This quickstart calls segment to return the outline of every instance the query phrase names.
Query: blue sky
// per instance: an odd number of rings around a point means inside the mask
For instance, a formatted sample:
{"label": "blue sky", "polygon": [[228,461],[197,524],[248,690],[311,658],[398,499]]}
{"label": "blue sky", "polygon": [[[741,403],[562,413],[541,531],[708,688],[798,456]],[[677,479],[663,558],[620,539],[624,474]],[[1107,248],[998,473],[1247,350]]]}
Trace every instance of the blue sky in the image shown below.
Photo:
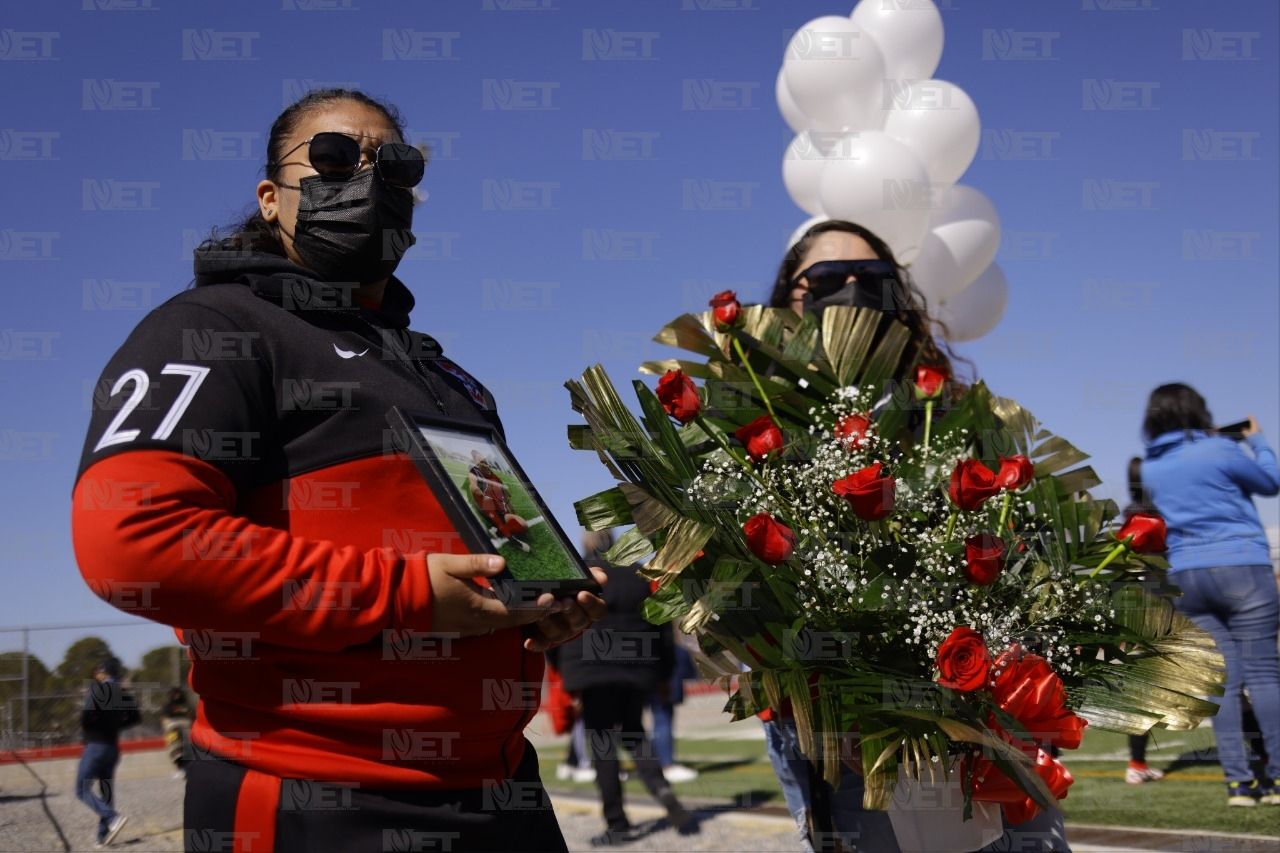
{"label": "blue sky", "polygon": [[[852,5],[814,0],[462,0],[426,3],[373,0],[59,0],[40,4],[8,1],[0,25],[0,171],[7,201],[0,213],[0,271],[9,299],[0,328],[0,474],[3,486],[0,625],[114,621],[122,616],[90,594],[75,569],[68,533],[69,495],[88,417],[88,391],[107,359],[145,312],[191,282],[190,247],[211,225],[227,223],[252,199],[268,127],[284,103],[312,85],[356,84],[399,105],[415,138],[435,148],[414,225],[420,241],[399,272],[418,297],[414,326],[441,338],[449,354],[494,390],[515,452],[566,527],[574,530],[572,501],[610,484],[594,457],[568,450],[564,427],[574,418],[561,383],[598,360],[623,384],[641,360],[665,354],[648,339],[663,323],[727,286],[754,300],[765,297],[789,233],[806,217],[784,193],[779,164],[790,133],[774,107],[773,82],[789,33],[813,16],[849,13]],[[1121,498],[1125,461],[1140,448],[1138,427],[1149,388],[1176,379],[1200,388],[1221,423],[1255,413],[1270,436],[1280,433],[1277,234],[1277,5],[1271,0],[1058,0],[943,0],[947,44],[937,74],[967,90],[983,116],[984,142],[962,182],[980,188],[997,205],[1005,235],[999,255],[1012,290],[1007,314],[989,337],[957,348],[998,393],[1016,398],[1093,457],[1108,496]],[[145,648],[170,641],[167,628],[101,630],[131,664]],[[32,647],[52,664],[80,630],[37,633]],[[1268,526],[1280,522],[1276,500],[1258,502]],[[0,651],[16,647],[17,635],[0,633]]]}

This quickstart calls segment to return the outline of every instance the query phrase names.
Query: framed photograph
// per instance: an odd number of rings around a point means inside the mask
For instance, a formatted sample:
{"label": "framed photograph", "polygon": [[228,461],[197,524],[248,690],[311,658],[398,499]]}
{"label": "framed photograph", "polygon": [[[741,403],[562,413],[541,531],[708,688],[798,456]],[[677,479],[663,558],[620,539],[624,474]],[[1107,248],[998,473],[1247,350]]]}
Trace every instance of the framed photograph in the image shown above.
{"label": "framed photograph", "polygon": [[506,604],[531,604],[540,594],[571,595],[582,589],[599,593],[599,588],[571,541],[557,523],[496,430],[485,426],[465,425],[396,407],[387,415],[399,444],[413,459],[465,543],[473,553],[495,553],[505,558],[506,570],[495,579],[494,590]]}

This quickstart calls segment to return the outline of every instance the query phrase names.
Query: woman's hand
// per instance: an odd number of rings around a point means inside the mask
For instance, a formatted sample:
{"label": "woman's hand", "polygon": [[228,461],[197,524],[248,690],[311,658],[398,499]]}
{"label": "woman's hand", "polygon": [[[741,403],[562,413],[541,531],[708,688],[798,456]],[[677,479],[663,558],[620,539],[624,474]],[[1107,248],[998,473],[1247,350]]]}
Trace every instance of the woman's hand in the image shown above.
{"label": "woman's hand", "polygon": [[533,622],[543,617],[555,603],[548,594],[540,598],[535,608],[511,610],[497,598],[493,591],[476,583],[475,578],[489,578],[501,573],[506,561],[500,556],[484,554],[461,555],[434,553],[426,556],[432,596],[432,632],[457,635],[463,637],[480,635]]}
{"label": "woman's hand", "polygon": [[[503,570],[506,561],[500,556],[483,554],[457,555],[436,553],[428,555],[427,562],[432,591],[432,632],[451,633],[463,637],[481,635],[508,628],[529,625],[524,647],[530,651],[540,652],[566,641],[603,616],[606,606],[601,598],[581,590],[575,598],[557,600],[549,593],[542,594],[531,608],[512,609],[503,604],[491,590],[476,583],[475,578],[495,576]],[[602,586],[606,580],[604,572],[592,568],[595,578]]]}
{"label": "woman's hand", "polygon": [[[527,630],[523,648],[532,652],[541,652],[570,640],[591,624],[605,616],[606,608],[604,600],[588,591],[579,591],[575,597],[556,601],[550,593],[540,596],[536,603],[539,608],[549,605],[553,608],[543,614]],[[603,587],[607,581],[606,572],[592,566],[590,570],[596,581]]]}

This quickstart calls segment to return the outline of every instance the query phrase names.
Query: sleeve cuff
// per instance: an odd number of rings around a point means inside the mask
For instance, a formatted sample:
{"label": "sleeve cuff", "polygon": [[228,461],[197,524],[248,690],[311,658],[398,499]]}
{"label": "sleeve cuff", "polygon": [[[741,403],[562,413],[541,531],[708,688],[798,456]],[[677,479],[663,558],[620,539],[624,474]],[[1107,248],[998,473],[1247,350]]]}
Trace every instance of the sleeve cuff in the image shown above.
{"label": "sleeve cuff", "polygon": [[399,584],[395,594],[394,620],[396,628],[427,632],[432,629],[431,607],[432,603],[431,586],[426,554],[417,553],[403,556],[403,562]]}

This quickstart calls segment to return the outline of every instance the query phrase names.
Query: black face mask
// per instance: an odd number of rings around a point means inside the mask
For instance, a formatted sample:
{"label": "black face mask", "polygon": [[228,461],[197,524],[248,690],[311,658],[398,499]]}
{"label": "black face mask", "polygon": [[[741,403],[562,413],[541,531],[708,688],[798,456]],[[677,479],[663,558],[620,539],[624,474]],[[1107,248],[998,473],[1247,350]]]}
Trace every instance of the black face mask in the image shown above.
{"label": "black face mask", "polygon": [[321,281],[366,282],[384,279],[392,274],[405,253],[417,240],[412,233],[413,196],[409,190],[385,186],[373,169],[369,167],[345,182],[315,175],[304,178],[299,182],[300,198],[293,244],[298,255]]}
{"label": "black face mask", "polygon": [[[891,313],[910,308],[902,285],[892,265],[881,261],[831,261],[816,263],[807,270],[810,286],[802,297],[804,311],[819,316],[830,306],[864,307]],[[846,285],[847,276],[853,274],[857,280]]]}

